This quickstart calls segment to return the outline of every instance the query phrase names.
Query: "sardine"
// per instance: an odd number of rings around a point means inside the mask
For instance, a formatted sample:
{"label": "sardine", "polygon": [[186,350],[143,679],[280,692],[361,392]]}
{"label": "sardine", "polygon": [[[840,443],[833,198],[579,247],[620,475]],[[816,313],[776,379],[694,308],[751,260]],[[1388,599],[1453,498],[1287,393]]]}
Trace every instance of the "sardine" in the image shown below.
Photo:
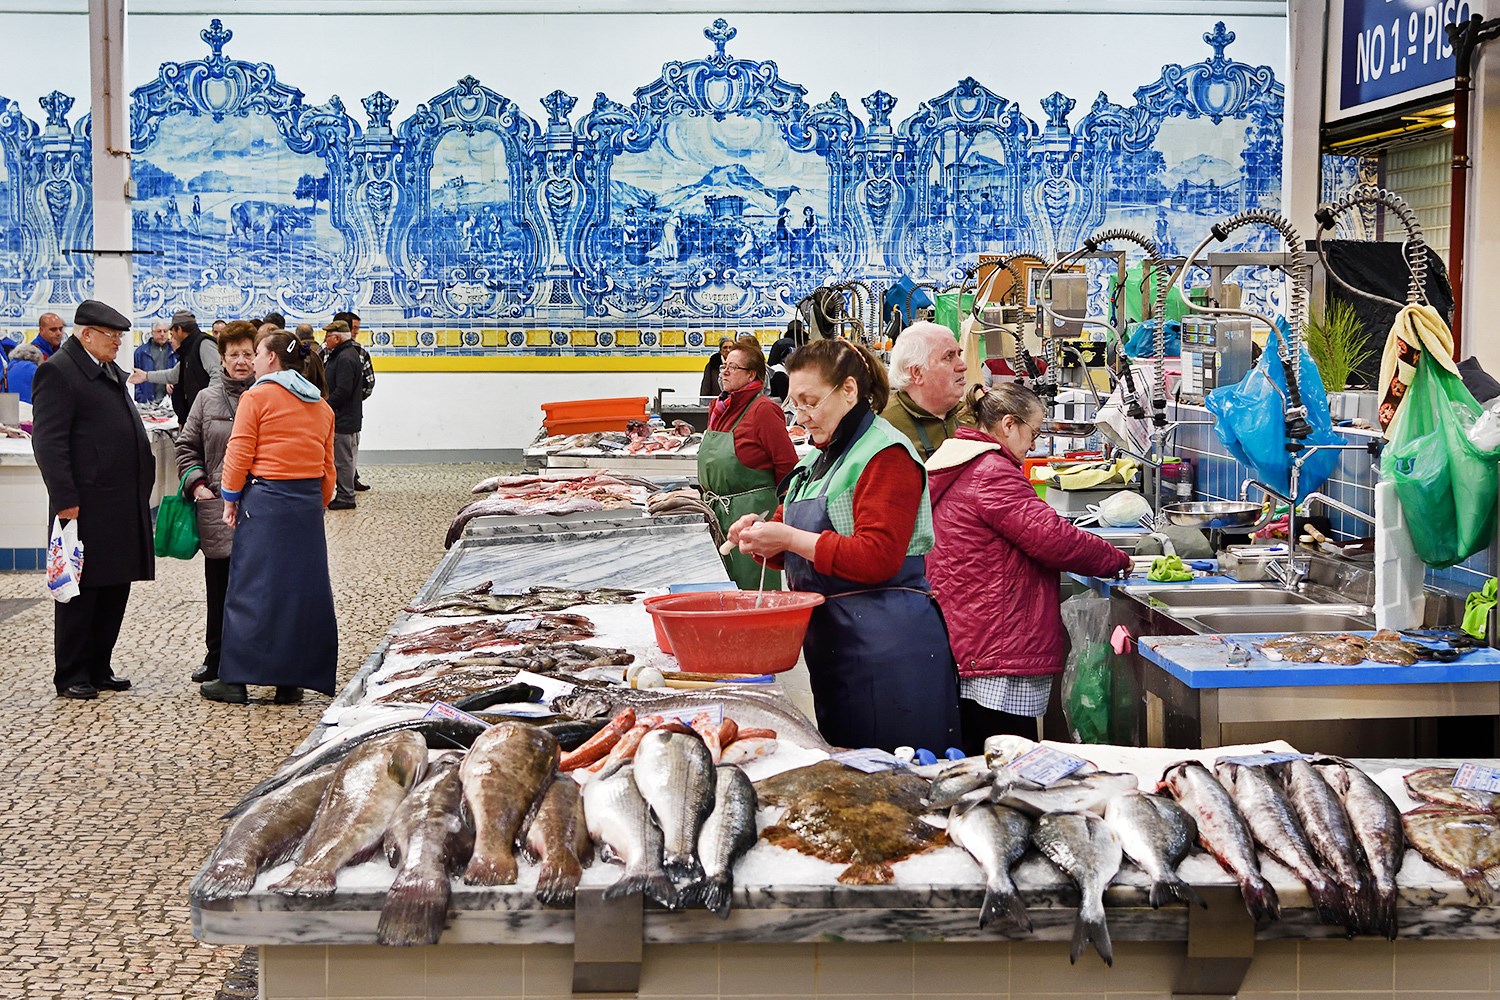
{"label": "sardine", "polygon": [[634,757],[635,782],[661,829],[664,842],[663,867],[675,883],[693,882],[704,875],[695,852],[699,831],[714,806],[715,783],[714,768],[709,752],[698,735],[654,729],[643,736]]}
{"label": "sardine", "polygon": [[1392,941],[1397,937],[1397,877],[1405,855],[1405,841],[1400,812],[1392,800],[1369,775],[1347,761],[1336,758],[1324,758],[1313,762],[1314,766],[1341,800],[1352,826],[1370,877],[1369,885],[1373,896],[1370,907],[1371,923],[1362,930],[1382,934]]}
{"label": "sardine", "polygon": [[1500,814],[1500,794],[1470,789],[1455,788],[1452,783],[1457,773],[1455,768],[1421,768],[1406,775],[1403,781],[1408,791],[1414,798],[1456,809],[1474,811],[1485,811]]}
{"label": "sardine", "polygon": [[1053,812],[1078,812],[1089,811],[1101,813],[1108,802],[1121,795],[1139,788],[1136,775],[1097,771],[1066,777],[1050,785],[1044,786],[1026,781],[1007,768],[997,771],[991,797],[996,803],[1019,809],[1035,817]]}
{"label": "sardine", "polygon": [[525,853],[541,863],[535,897],[546,906],[569,906],[573,903],[583,867],[591,860],[592,846],[584,816],[582,794],[576,782],[564,776],[558,776],[547,789],[525,836]]}
{"label": "sardine", "polygon": [[1347,924],[1352,934],[1371,923],[1369,890],[1359,863],[1359,847],[1348,817],[1338,797],[1307,760],[1301,758],[1272,765],[1271,769],[1281,781],[1292,806],[1296,811],[1321,866],[1335,881],[1344,895],[1346,913],[1352,918]]}
{"label": "sardine", "polygon": [[426,777],[406,796],[393,817],[383,839],[388,862],[399,869],[386,898],[378,924],[377,939],[380,944],[399,946],[430,945],[438,943],[446,922],[453,875],[467,862],[475,835],[464,812],[459,754],[448,754],[432,764]]}
{"label": "sardine", "polygon": [[1214,768],[1221,783],[1230,793],[1261,849],[1273,856],[1303,881],[1324,924],[1347,926],[1351,918],[1346,901],[1338,885],[1319,864],[1301,820],[1289,801],[1282,785],[1264,766],[1238,764],[1222,760]]}
{"label": "sardine", "polygon": [[1107,965],[1112,965],[1112,946],[1108,932],[1102,894],[1120,868],[1123,850],[1113,830],[1098,816],[1091,813],[1050,813],[1039,818],[1031,838],[1041,852],[1077,884],[1081,896],[1070,952],[1070,963],[1076,963],[1087,944],[1092,943]]}
{"label": "sardine", "polygon": [[703,868],[704,876],[683,894],[693,902],[726,920],[731,910],[734,865],[754,844],[757,838],[756,821],[757,797],[753,786],[739,766],[724,764],[714,768],[714,806],[697,837],[698,856]]}
{"label": "sardine", "polygon": [[410,788],[419,780],[427,764],[427,747],[421,735],[405,730],[363,744],[342,761],[330,779],[313,824],[299,854],[297,867],[269,889],[279,894],[298,897],[321,898],[335,893],[337,872],[346,865],[357,864],[373,855],[380,845],[388,823]]}
{"label": "sardine", "polygon": [[1481,906],[1489,906],[1500,887],[1500,818],[1491,812],[1463,811],[1427,805],[1402,815],[1404,828],[1410,843],[1423,857],[1434,865],[1458,876]]}
{"label": "sardine", "polygon": [[979,917],[979,927],[983,929],[996,922],[1003,928],[1030,933],[1032,924],[1009,873],[1027,849],[1032,830],[1032,822],[1017,810],[984,802],[966,806],[955,806],[950,813],[947,831],[949,838],[972,856],[985,873],[985,893]]}
{"label": "sardine", "polygon": [[226,899],[244,895],[250,891],[259,873],[288,859],[295,853],[316,816],[318,807],[335,768],[331,765],[302,775],[256,801],[231,823],[193,887],[194,899],[204,901]]}
{"label": "sardine", "polygon": [[663,840],[661,832],[651,819],[649,807],[637,788],[633,772],[634,764],[625,764],[592,780],[584,787],[583,797],[588,830],[594,841],[602,848],[606,860],[624,863],[625,873],[604,893],[607,900],[640,893],[670,909],[676,909],[680,902],[678,894],[662,867]]}
{"label": "sardine", "polygon": [[1162,786],[1167,789],[1193,820],[1197,828],[1199,842],[1237,881],[1249,912],[1257,920],[1279,918],[1279,901],[1274,890],[1261,873],[1251,832],[1229,793],[1202,764],[1192,760],[1170,766],[1163,775]]}
{"label": "sardine", "polygon": [[1115,831],[1124,852],[1153,882],[1148,896],[1152,907],[1156,908],[1173,899],[1206,907],[1206,903],[1195,889],[1177,876],[1176,867],[1189,852],[1198,832],[1190,816],[1175,801],[1156,795],[1133,792],[1118,797],[1107,804],[1104,815],[1106,823]]}
{"label": "sardine", "polygon": [[461,771],[466,805],[474,821],[476,836],[472,857],[464,873],[464,881],[471,885],[513,885],[518,872],[513,847],[523,822],[553,777],[560,755],[556,739],[536,727],[508,721],[492,727],[477,739],[464,759]]}

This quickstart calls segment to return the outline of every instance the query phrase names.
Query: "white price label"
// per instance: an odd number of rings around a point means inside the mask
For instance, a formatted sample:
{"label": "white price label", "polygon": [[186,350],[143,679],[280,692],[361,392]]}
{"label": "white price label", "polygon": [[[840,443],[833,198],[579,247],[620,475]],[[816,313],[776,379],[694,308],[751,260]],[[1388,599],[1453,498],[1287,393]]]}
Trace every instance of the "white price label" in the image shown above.
{"label": "white price label", "polygon": [[875,748],[844,751],[831,755],[831,759],[845,765],[867,773],[873,773],[906,766],[903,762],[888,752]]}
{"label": "white price label", "polygon": [[1085,760],[1046,746],[1038,746],[1013,761],[1009,766],[1024,779],[1039,785],[1048,786],[1075,772],[1089,762]]}
{"label": "white price label", "polygon": [[1217,759],[1216,763],[1229,763],[1248,766],[1265,766],[1295,760],[1302,760],[1309,759],[1307,755],[1294,753],[1267,753],[1238,756],[1222,757]]}
{"label": "white price label", "polygon": [[469,722],[482,727],[487,727],[491,724],[473,715],[456,708],[444,702],[439,701],[433,703],[423,718],[441,718]]}
{"label": "white price label", "polygon": [[667,709],[656,711],[649,711],[649,704],[637,708],[637,719],[649,716],[657,716],[665,722],[676,721],[691,725],[692,721],[699,716],[707,714],[714,725],[722,724],[723,717],[723,705],[718,702],[675,709]]}
{"label": "white price label", "polygon": [[1500,769],[1465,762],[1457,768],[1452,787],[1490,793],[1500,793]]}
{"label": "white price label", "polygon": [[575,689],[575,685],[557,678],[538,674],[524,670],[517,672],[513,682],[530,684],[542,690],[542,702],[548,702],[557,697],[572,693]]}

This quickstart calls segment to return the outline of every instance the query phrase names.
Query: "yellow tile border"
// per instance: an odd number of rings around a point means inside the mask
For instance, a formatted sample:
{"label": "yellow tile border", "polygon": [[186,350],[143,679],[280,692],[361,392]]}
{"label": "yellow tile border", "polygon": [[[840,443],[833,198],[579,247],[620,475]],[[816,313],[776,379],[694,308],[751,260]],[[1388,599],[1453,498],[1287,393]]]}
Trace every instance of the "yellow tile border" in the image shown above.
{"label": "yellow tile border", "polygon": [[372,354],[372,361],[377,372],[640,372],[702,372],[706,357],[698,356],[675,357],[669,356],[612,357],[600,356],[514,356],[494,355],[472,356],[387,356]]}

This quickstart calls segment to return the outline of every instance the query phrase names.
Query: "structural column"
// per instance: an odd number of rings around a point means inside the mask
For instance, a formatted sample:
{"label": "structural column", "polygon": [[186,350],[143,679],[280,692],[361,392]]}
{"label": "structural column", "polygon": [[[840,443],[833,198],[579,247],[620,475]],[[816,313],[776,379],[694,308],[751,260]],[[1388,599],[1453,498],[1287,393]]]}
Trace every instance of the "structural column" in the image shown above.
{"label": "structural column", "polygon": [[129,315],[134,311],[131,260],[132,240],[130,135],[126,75],[126,21],[128,0],[89,0],[91,87],[92,179],[94,274],[93,296]]}
{"label": "structural column", "polygon": [[1283,211],[1298,232],[1309,239],[1316,233],[1314,214],[1321,200],[1321,125],[1324,108],[1324,46],[1327,35],[1327,0],[1291,0],[1288,13],[1287,37],[1288,41],[1286,87],[1284,110]]}
{"label": "structural column", "polygon": [[1462,348],[1465,355],[1474,354],[1488,372],[1500,371],[1500,336],[1495,333],[1491,318],[1500,315],[1500,281],[1495,280],[1500,273],[1500,230],[1487,221],[1500,218],[1500,41],[1485,44],[1476,51],[1473,68],[1474,91],[1470,111],[1470,150],[1472,166],[1469,181],[1466,241]]}

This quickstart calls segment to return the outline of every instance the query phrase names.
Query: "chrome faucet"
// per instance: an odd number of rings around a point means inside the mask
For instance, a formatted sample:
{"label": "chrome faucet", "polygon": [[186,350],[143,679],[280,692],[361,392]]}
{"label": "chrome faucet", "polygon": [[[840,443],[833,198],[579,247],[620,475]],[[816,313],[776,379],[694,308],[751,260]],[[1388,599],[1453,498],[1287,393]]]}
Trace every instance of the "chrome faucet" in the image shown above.
{"label": "chrome faucet", "polygon": [[1326,507],[1353,517],[1373,527],[1375,526],[1376,522],[1373,516],[1341,502],[1321,492],[1314,492],[1307,495],[1304,499],[1304,504],[1309,503],[1316,500]]}

